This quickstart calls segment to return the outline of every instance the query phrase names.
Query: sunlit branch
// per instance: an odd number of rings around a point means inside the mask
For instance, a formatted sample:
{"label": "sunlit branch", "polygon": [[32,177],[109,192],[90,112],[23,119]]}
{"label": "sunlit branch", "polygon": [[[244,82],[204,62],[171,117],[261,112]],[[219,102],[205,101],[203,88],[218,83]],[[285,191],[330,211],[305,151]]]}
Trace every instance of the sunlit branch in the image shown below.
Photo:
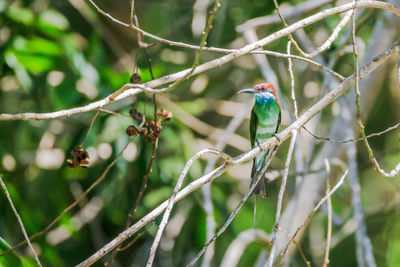
{"label": "sunlit branch", "polygon": [[[152,89],[158,86],[181,79],[191,72],[191,68],[169,75],[165,76],[143,84],[128,84],[124,86],[130,87],[114,99],[110,96],[82,107],[80,107],[48,113],[30,113],[8,114],[0,114],[0,120],[52,119],[87,112],[97,108],[101,108],[110,103],[115,101],[119,101],[126,98],[137,94],[143,91],[153,93],[161,93],[169,90],[168,87],[160,89]],[[351,3],[324,10],[297,22],[260,40],[219,58],[209,61],[200,65],[193,71],[192,76],[214,68],[218,67],[252,51],[262,47],[289,34],[299,29],[316,22],[331,15],[348,11],[354,7],[354,3]],[[365,7],[385,9],[390,11],[400,17],[400,9],[388,3],[369,0],[360,0],[357,5],[357,8]]]}
{"label": "sunlit branch", "polygon": [[[270,138],[265,142],[245,153],[236,157],[231,161],[230,165],[224,164],[198,179],[188,185],[176,194],[175,202],[184,198],[193,191],[207,183],[212,181],[223,173],[231,166],[241,164],[250,160],[257,156],[261,151],[276,146],[280,141],[276,138]],[[298,130],[318,113],[346,91],[352,84],[355,80],[355,75],[352,75],[332,90],[325,96],[301,115],[298,120],[294,122],[284,130],[277,135],[281,142],[285,141],[290,135],[293,130]],[[161,204],[146,215],[129,228],[121,233],[102,248],[96,252],[91,256],[77,266],[89,266],[110,252],[122,242],[131,236],[162,213],[167,208],[169,200],[166,200]],[[360,69],[360,79],[364,78],[380,65],[391,57],[395,52],[399,50],[400,41],[397,41],[388,49],[368,63]],[[337,189],[336,186],[331,192]]]}
{"label": "sunlit branch", "polygon": [[29,237],[27,233],[23,222],[19,214],[14,205],[8,190],[0,174],[0,184],[4,191],[8,201],[12,209],[14,214],[16,217],[26,241],[28,244],[36,262],[38,266],[42,266],[40,261],[35,250],[32,245],[30,241]]}

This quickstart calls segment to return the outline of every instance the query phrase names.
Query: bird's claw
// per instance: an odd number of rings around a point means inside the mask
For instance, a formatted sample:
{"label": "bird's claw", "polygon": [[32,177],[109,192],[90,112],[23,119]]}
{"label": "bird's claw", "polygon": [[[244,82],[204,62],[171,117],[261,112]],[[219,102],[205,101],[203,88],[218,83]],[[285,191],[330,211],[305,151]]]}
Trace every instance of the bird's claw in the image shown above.
{"label": "bird's claw", "polygon": [[278,140],[278,144],[282,143],[281,142],[281,138],[275,133],[274,135],[273,133],[273,137],[274,137]]}
{"label": "bird's claw", "polygon": [[262,152],[264,149],[261,145],[257,139],[256,142],[256,143],[258,147]]}

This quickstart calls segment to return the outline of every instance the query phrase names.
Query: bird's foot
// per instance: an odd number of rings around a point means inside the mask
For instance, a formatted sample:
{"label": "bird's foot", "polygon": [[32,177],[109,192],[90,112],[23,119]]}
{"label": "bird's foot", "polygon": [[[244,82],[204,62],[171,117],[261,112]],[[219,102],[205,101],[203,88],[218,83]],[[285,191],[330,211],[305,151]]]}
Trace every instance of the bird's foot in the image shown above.
{"label": "bird's foot", "polygon": [[256,142],[256,143],[258,147],[262,152],[264,149],[261,145],[257,139]]}
{"label": "bird's foot", "polygon": [[274,135],[273,133],[273,137],[274,137],[278,140],[278,144],[282,143],[281,142],[281,138],[275,133]]}

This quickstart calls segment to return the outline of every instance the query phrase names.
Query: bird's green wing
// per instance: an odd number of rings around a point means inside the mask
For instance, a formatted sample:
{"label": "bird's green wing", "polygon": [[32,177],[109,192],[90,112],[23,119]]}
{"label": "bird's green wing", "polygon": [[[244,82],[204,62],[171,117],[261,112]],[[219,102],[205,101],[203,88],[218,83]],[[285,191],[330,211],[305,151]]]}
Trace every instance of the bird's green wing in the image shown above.
{"label": "bird's green wing", "polygon": [[253,109],[251,112],[250,123],[250,137],[251,147],[253,147],[255,139],[256,132],[257,118],[257,117]]}
{"label": "bird's green wing", "polygon": [[277,133],[280,125],[281,123],[281,110],[279,105],[279,112],[277,124],[277,129],[276,127],[275,133]]}

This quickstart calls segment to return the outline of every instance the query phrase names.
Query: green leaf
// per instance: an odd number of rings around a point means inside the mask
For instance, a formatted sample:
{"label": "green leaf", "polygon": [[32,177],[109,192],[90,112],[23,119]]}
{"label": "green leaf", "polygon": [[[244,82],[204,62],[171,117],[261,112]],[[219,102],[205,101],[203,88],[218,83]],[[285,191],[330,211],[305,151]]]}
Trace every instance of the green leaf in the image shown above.
{"label": "green leaf", "polygon": [[32,25],[32,24],[34,21],[34,15],[32,11],[30,9],[17,7],[15,5],[11,5],[7,11],[6,13],[9,18],[17,22],[27,25]]}
{"label": "green leaf", "polygon": [[[6,255],[1,257],[0,258],[0,266],[3,267],[19,267],[19,266],[23,267],[23,265],[20,259],[15,252],[12,252]],[[11,247],[4,239],[0,237],[0,252],[3,252],[11,248]]]}
{"label": "green leaf", "polygon": [[62,47],[55,42],[48,40],[43,38],[35,37],[29,40],[19,36],[14,39],[13,44],[13,48],[20,53],[24,53],[37,54],[53,56],[60,56],[64,53]]}
{"label": "green leaf", "polygon": [[19,62],[23,65],[26,70],[32,73],[38,73],[45,72],[49,71],[53,69],[55,65],[55,61],[51,58],[42,56],[28,55],[20,54],[16,54],[16,56]]}
{"label": "green leaf", "polygon": [[40,14],[37,24],[37,28],[51,36],[58,36],[64,31],[68,29],[70,25],[69,24],[68,20],[59,12],[53,9],[49,9]]}
{"label": "green leaf", "polygon": [[14,70],[16,76],[22,87],[27,91],[29,91],[32,87],[32,81],[29,75],[24,67],[19,61],[13,50],[12,52],[9,50],[5,52],[5,61],[10,68]]}
{"label": "green leaf", "polygon": [[22,37],[16,37],[12,45],[12,50],[18,64],[26,70],[33,73],[39,73],[43,72],[48,71],[54,68],[59,58],[63,53],[63,49],[56,43],[45,39],[36,37],[30,40],[26,39]]}

